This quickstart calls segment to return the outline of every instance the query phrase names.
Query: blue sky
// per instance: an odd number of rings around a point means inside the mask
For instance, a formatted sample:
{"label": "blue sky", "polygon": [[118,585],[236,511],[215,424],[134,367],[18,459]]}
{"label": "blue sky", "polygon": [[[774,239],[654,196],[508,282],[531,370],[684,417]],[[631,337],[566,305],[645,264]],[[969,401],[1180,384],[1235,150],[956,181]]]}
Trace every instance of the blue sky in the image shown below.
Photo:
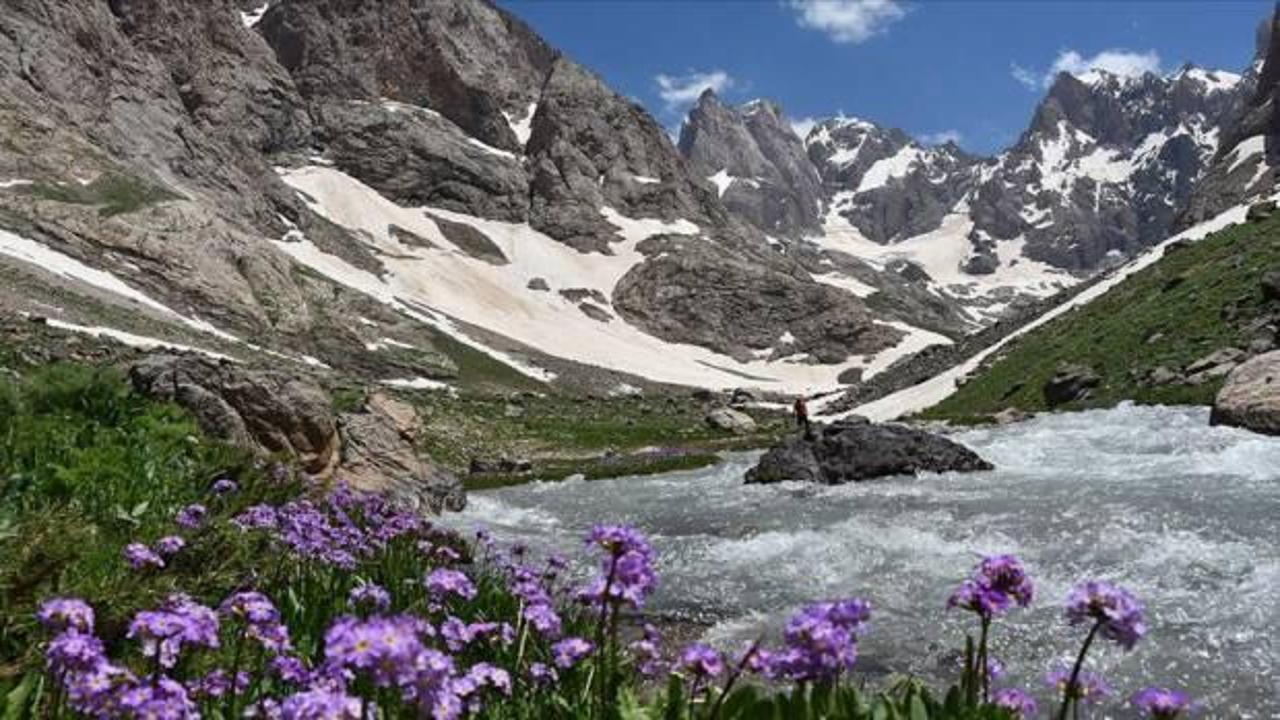
{"label": "blue sky", "polygon": [[614,88],[641,101],[665,125],[674,129],[699,88],[714,84],[728,100],[743,101],[762,96],[780,101],[789,116],[800,119],[845,113],[899,128],[919,137],[954,137],[971,152],[992,153],[1013,142],[1026,126],[1051,68],[1086,68],[1095,64],[1132,72],[1154,67],[1167,72],[1188,61],[1204,67],[1241,71],[1253,57],[1255,28],[1273,6],[1268,0],[1071,2],[852,0],[498,0],[555,45],[605,78]]}

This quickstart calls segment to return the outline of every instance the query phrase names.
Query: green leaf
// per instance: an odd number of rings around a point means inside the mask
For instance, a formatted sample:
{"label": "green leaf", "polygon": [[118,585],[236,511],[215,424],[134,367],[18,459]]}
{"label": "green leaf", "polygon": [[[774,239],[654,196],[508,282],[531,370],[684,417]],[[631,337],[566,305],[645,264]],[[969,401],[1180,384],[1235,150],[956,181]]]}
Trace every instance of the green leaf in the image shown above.
{"label": "green leaf", "polygon": [[139,518],[146,512],[149,507],[149,501],[142,501],[134,506],[130,513],[129,513],[132,518]]}
{"label": "green leaf", "polygon": [[30,700],[40,678],[40,674],[32,673],[26,675],[21,683],[14,688],[6,695],[3,720],[19,720],[34,715],[34,711],[30,716],[27,712]]}
{"label": "green leaf", "polygon": [[684,715],[686,701],[684,695],[684,684],[682,678],[675,674],[670,674],[668,681],[666,699],[666,706],[663,714],[664,720],[681,720]]}
{"label": "green leaf", "polygon": [[929,714],[927,708],[923,699],[918,695],[913,694],[909,701],[909,716],[910,720],[929,720]]}

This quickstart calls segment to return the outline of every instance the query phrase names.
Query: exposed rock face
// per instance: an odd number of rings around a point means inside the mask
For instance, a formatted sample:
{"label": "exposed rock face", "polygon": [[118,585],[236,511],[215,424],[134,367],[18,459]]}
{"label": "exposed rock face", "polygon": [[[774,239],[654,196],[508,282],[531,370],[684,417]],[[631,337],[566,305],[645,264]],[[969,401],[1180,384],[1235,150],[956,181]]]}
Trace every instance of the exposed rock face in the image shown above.
{"label": "exposed rock face", "polygon": [[1268,435],[1280,435],[1280,351],[1273,351],[1255,357],[1238,366],[1229,374],[1223,387],[1215,399],[1210,419],[1211,425],[1225,425],[1243,428]]}
{"label": "exposed rock face", "polygon": [[1043,394],[1047,404],[1051,407],[1085,399],[1089,396],[1090,391],[1101,383],[1101,377],[1090,368],[1084,366],[1072,364],[1064,364],[1057,368],[1054,375],[1046,382],[1043,388]]}
{"label": "exposed rock face", "polygon": [[807,156],[804,145],[786,122],[779,107],[770,101],[755,101],[740,108],[726,107],[711,90],[706,90],[682,127],[678,147],[695,171],[714,185],[726,207],[765,233],[790,235],[818,229],[824,200],[820,177]]}
{"label": "exposed rock face", "polygon": [[374,394],[367,401],[363,412],[341,414],[336,424],[342,440],[341,465],[336,474],[337,478],[360,490],[387,493],[414,508],[437,513],[446,510],[460,511],[466,506],[465,493],[458,478],[422,458],[414,449],[422,430],[420,420],[413,406],[382,394]]}
{"label": "exposed rock face", "polygon": [[1280,96],[1280,15],[1274,15],[1259,25],[1255,60],[1245,76],[1247,82],[1243,92],[1220,127],[1221,139],[1216,155],[1204,176],[1197,184],[1178,225],[1189,226],[1208,219],[1235,205],[1253,198],[1270,196],[1275,191],[1276,168],[1280,163],[1280,118],[1277,100]]}
{"label": "exposed rock face", "polygon": [[782,355],[807,354],[816,362],[831,363],[852,354],[871,353],[895,343],[901,332],[887,325],[875,324],[862,303],[850,294],[730,256],[709,243],[688,244],[681,253],[662,253],[633,268],[619,282],[613,296],[613,306],[626,320],[661,338],[705,346],[737,358],[751,359],[754,351],[774,349]]}
{"label": "exposed rock face", "polygon": [[417,454],[415,447],[422,429],[414,407],[382,394],[373,394],[360,413],[345,413],[335,418],[329,396],[313,382],[274,372],[258,371],[193,355],[153,355],[138,362],[130,370],[130,378],[137,391],[159,399],[175,402],[190,411],[207,434],[239,446],[269,454],[283,453],[294,457],[304,471],[317,477],[343,480],[358,490],[387,493],[413,507],[437,513],[445,509],[460,510],[465,504],[465,494],[458,479]]}
{"label": "exposed rock face", "polygon": [[793,436],[771,449],[746,476],[746,483],[766,483],[793,480],[832,484],[861,481],[885,476],[915,474],[922,472],[965,472],[991,470],[993,466],[968,449],[944,437],[897,425],[880,425],[855,422],[835,424],[820,428],[815,437]]}
{"label": "exposed rock face", "polygon": [[200,356],[155,355],[142,360],[130,369],[130,380],[137,392],[181,405],[193,414],[203,430],[212,436],[242,447],[254,448],[270,453],[286,453],[296,458],[303,470],[313,475],[328,477],[339,462],[341,445],[329,399],[318,386],[278,373],[249,371],[231,364],[223,364]]}
{"label": "exposed rock face", "polygon": [[714,429],[739,434],[749,433],[756,429],[756,423],[752,417],[743,412],[730,408],[719,408],[709,413],[705,419],[708,426]]}

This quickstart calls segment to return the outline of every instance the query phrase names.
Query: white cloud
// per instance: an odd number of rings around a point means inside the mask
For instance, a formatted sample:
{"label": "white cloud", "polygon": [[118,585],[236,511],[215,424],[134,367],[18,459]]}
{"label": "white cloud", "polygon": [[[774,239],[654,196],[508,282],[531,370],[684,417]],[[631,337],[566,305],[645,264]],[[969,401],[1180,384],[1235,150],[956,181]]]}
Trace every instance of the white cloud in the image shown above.
{"label": "white cloud", "polygon": [[1015,63],[1011,64],[1011,74],[1019,82],[1031,89],[1049,88],[1059,73],[1065,72],[1079,77],[1093,70],[1100,70],[1125,78],[1139,77],[1149,72],[1159,74],[1161,70],[1161,60],[1157,52],[1153,50],[1142,52],[1120,49],[1105,50],[1087,58],[1077,51],[1068,49],[1061,51],[1044,74],[1037,78],[1037,73]]}
{"label": "white cloud", "polygon": [[691,104],[707,89],[720,93],[734,85],[734,80],[729,74],[721,70],[703,71],[692,71],[684,75],[674,76],[661,73],[654,78],[659,88],[659,96],[666,105],[667,111],[678,111]]}
{"label": "white cloud", "polygon": [[939,132],[923,134],[919,139],[926,144],[931,145],[941,145],[950,142],[959,143],[962,139],[962,135],[958,130],[952,129],[948,129]]}
{"label": "white cloud", "polygon": [[834,42],[852,44],[860,43],[883,31],[891,24],[903,18],[907,12],[898,0],[788,0],[788,4],[797,14],[797,22],[802,27],[823,32]]}
{"label": "white cloud", "polygon": [[1011,73],[1014,78],[1028,89],[1034,91],[1040,89],[1041,85],[1041,80],[1035,72],[1016,63],[1011,63]]}
{"label": "white cloud", "polygon": [[803,140],[817,123],[819,121],[812,117],[806,117],[802,118],[786,118],[795,134]]}

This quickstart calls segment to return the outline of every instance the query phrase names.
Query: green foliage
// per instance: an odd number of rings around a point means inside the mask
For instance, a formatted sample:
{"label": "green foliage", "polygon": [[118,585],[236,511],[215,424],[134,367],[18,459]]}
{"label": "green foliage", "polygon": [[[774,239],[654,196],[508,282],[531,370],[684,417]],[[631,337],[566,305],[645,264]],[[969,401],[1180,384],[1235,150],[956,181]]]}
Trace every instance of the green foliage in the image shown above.
{"label": "green foliage", "polygon": [[103,217],[129,213],[148,205],[181,198],[177,194],[161,186],[136,177],[107,173],[86,185],[64,183],[60,184],[38,183],[24,187],[24,191],[46,199],[64,203],[99,206],[99,214]]}
{"label": "green foliage", "polygon": [[1143,380],[1151,370],[1162,366],[1175,371],[1223,347],[1246,345],[1251,338],[1248,327],[1252,321],[1279,309],[1262,298],[1259,281],[1266,272],[1280,268],[1280,217],[1231,227],[1193,244],[1168,252],[1161,260],[1136,273],[1100,297],[1014,340],[991,367],[923,416],[933,419],[965,420],[1013,407],[1031,411],[1047,409],[1041,388],[1063,361],[1089,366],[1103,378],[1088,400],[1067,406],[1073,408],[1109,406],[1123,400],[1167,404],[1209,404],[1221,386],[1221,378],[1198,385],[1150,386]]}

